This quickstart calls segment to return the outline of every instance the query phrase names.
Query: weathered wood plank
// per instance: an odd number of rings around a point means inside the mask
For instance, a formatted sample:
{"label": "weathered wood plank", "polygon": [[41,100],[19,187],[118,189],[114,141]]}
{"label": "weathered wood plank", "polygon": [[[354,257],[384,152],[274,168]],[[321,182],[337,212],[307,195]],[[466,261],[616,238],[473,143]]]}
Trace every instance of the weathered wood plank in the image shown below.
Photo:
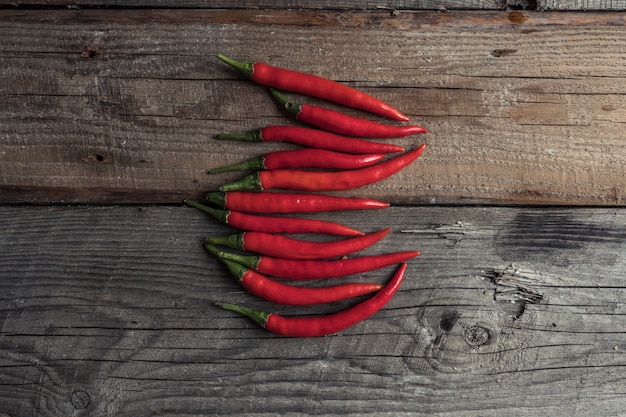
{"label": "weathered wood plank", "polygon": [[[398,0],[386,1],[383,5],[373,2],[358,0],[320,1],[300,0],[296,1],[240,0],[230,0],[217,2],[209,0],[183,0],[177,1],[161,0],[76,0],[71,3],[76,6],[103,7],[145,7],[168,8],[213,8],[222,9],[237,8],[252,9],[256,8],[271,9],[326,9],[351,11],[358,10],[386,10],[390,11],[397,10],[414,10],[425,9],[442,11],[458,9],[467,10],[501,10],[506,8],[507,0]],[[7,4],[14,7],[29,7],[34,5],[49,6],[66,6],[67,2],[60,0],[19,0]]]}
{"label": "weathered wood plank", "polygon": [[[302,341],[272,336],[245,319],[212,307],[211,300],[222,299],[294,315],[339,309],[342,303],[316,308],[275,308],[244,293],[220,265],[201,250],[203,237],[228,231],[192,209],[179,207],[84,207],[0,207],[0,295],[0,414],[26,416],[73,414],[130,416],[145,415],[284,415],[289,414],[487,416],[543,414],[558,416],[620,414],[624,408],[626,331],[624,324],[626,213],[623,209],[576,209],[395,207],[373,214],[351,212],[322,216],[368,230],[394,225],[391,236],[363,253],[378,253],[416,247],[423,254],[409,263],[409,276],[390,305],[371,319],[336,336]],[[349,279],[386,281],[393,267]]]}
{"label": "weathered wood plank", "polygon": [[559,0],[537,0],[537,10],[579,10],[586,11],[595,10],[618,11],[626,10],[626,2],[622,0],[565,0],[567,1]]}
{"label": "weathered wood plank", "polygon": [[623,139],[624,109],[624,18],[623,14],[471,13],[402,13],[396,19],[382,13],[357,13],[266,11],[104,10],[29,12],[2,10],[0,14],[0,64],[4,70],[0,82],[1,200],[5,202],[179,202],[183,196],[199,196],[238,175],[207,176],[204,169],[286,147],[221,143],[210,139],[216,133],[251,129],[270,124],[290,123],[262,88],[244,80],[212,56],[219,51],[240,59],[257,59],[326,76],[355,86],[389,101],[431,130],[427,136],[395,140],[409,148],[424,140],[430,145],[423,157],[410,168],[380,184],[352,192],[400,203],[484,203],[624,205],[626,151]]}

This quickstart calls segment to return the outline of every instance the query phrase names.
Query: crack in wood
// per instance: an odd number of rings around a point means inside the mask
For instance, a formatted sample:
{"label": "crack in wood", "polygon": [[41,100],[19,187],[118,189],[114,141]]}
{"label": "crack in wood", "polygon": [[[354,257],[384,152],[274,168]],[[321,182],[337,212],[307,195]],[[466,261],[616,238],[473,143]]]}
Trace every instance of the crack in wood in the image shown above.
{"label": "crack in wood", "polygon": [[502,57],[511,55],[515,54],[518,50],[519,49],[506,48],[502,48],[504,49],[494,49],[491,53],[492,56],[497,57]]}
{"label": "crack in wood", "polygon": [[513,266],[510,266],[500,270],[494,269],[486,272],[485,276],[495,285],[493,297],[510,316],[513,321],[519,320],[524,313],[528,304],[535,304],[539,302],[543,299],[543,295],[531,288],[537,282],[537,278],[540,274],[536,272],[529,270],[520,269]]}

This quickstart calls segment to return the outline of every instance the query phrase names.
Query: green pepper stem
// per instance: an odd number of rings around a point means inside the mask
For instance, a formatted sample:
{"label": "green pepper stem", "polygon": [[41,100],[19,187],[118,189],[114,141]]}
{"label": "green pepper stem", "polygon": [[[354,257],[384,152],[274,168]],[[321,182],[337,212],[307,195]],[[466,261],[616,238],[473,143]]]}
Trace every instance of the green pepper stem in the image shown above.
{"label": "green pepper stem", "polygon": [[226,203],[226,193],[217,191],[215,192],[211,192],[207,193],[205,197],[207,201],[208,201],[221,207],[224,208],[224,207]]}
{"label": "green pepper stem", "polygon": [[270,92],[280,105],[284,107],[291,115],[296,116],[300,113],[301,109],[301,105],[298,103],[289,100],[283,95],[275,89],[270,89]]}
{"label": "green pepper stem", "polygon": [[215,305],[227,310],[233,311],[246,316],[253,320],[261,326],[265,328],[268,320],[271,313],[266,312],[259,310],[246,307],[229,303],[215,302]]}
{"label": "green pepper stem", "polygon": [[204,246],[207,251],[221,260],[223,252],[224,251],[222,251],[213,245],[209,243],[205,243],[205,245]]}
{"label": "green pepper stem", "polygon": [[211,207],[204,205],[192,200],[185,200],[184,203],[190,206],[198,209],[212,216],[218,220],[223,223],[227,223],[228,216],[230,212],[227,210],[222,210]]}
{"label": "green pepper stem", "polygon": [[210,244],[206,243],[204,248],[212,254],[217,257],[221,260],[229,260],[245,266],[251,269],[255,269],[256,270],[261,260],[260,256],[238,254],[230,252],[225,252]]}
{"label": "green pepper stem", "polygon": [[205,242],[209,244],[216,244],[230,247],[234,249],[243,249],[244,241],[244,233],[239,233],[231,235],[208,237]]}
{"label": "green pepper stem", "polygon": [[220,187],[220,191],[225,192],[229,191],[242,190],[263,190],[263,188],[260,177],[258,171],[257,173],[249,175],[241,179],[241,180],[226,184]]}
{"label": "green pepper stem", "polygon": [[238,70],[247,77],[250,78],[254,70],[254,62],[248,62],[238,61],[227,57],[221,54],[215,55],[221,60],[230,65]]}
{"label": "green pepper stem", "polygon": [[262,142],[261,131],[262,130],[258,129],[250,132],[240,133],[231,133],[233,134],[226,133],[218,134],[214,136],[215,139],[220,140],[246,141],[249,142]]}
{"label": "green pepper stem", "polygon": [[258,156],[258,157],[250,159],[246,161],[239,163],[221,167],[211,169],[206,172],[209,174],[213,174],[241,170],[248,170],[255,169],[257,170],[266,169],[264,156]]}
{"label": "green pepper stem", "polygon": [[245,266],[235,262],[223,258],[219,258],[228,268],[233,276],[240,282],[243,280],[243,276],[247,273],[249,269]]}

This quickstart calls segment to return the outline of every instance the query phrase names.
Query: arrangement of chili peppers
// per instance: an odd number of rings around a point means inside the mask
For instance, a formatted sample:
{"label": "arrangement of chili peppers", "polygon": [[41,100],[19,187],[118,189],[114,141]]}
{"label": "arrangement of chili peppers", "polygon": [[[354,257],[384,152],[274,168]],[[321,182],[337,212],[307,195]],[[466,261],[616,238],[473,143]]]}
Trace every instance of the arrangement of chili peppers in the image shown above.
{"label": "arrangement of chili peppers", "polygon": [[383,286],[379,284],[359,283],[351,283],[336,285],[329,287],[302,287],[287,285],[274,281],[255,271],[235,262],[224,259],[222,259],[236,279],[249,291],[255,295],[278,304],[291,305],[312,305],[332,302],[367,294],[380,290]]}
{"label": "arrangement of chili peppers", "polygon": [[344,310],[324,316],[314,317],[284,317],[279,315],[228,303],[215,303],[220,307],[248,316],[261,326],[273,333],[291,337],[313,337],[324,336],[341,331],[370,317],[386,305],[398,290],[405,275],[407,264],[401,263],[391,280],[377,293],[372,297],[362,302]]}
{"label": "arrangement of chili peppers", "polygon": [[308,171],[296,169],[280,169],[264,170],[246,177],[239,181],[221,186],[220,191],[243,190],[263,190],[276,188],[305,191],[318,191],[347,190],[364,186],[379,181],[392,175],[411,163],[424,152],[425,144],[416,149],[376,165],[358,169],[326,172],[320,171]]}
{"label": "arrangement of chili peppers", "polygon": [[[188,199],[185,203],[238,230],[234,235],[208,237],[205,242],[206,250],[220,260],[241,285],[253,295],[276,304],[299,306],[332,303],[374,294],[348,308],[331,314],[311,317],[284,316],[229,303],[216,302],[217,306],[249,317],[270,332],[289,337],[315,337],[337,333],[370,317],[386,305],[398,290],[406,272],[408,260],[419,255],[418,250],[349,257],[354,253],[374,245],[390,233],[390,228],[368,233],[334,222],[303,217],[298,214],[352,210],[384,209],[389,203],[362,197],[345,197],[319,193],[360,188],[392,176],[416,160],[425,151],[425,143],[409,151],[393,144],[369,141],[365,138],[392,138],[427,133],[424,127],[397,123],[409,121],[408,117],[390,105],[361,91],[322,77],[256,62],[244,62],[218,55],[220,59],[238,70],[254,82],[269,87],[271,96],[296,120],[310,126],[267,126],[251,132],[218,134],[215,139],[255,142],[289,142],[303,149],[270,152],[240,163],[209,169],[209,174],[252,169],[257,172],[206,194],[209,206]],[[400,265],[387,284],[354,282],[323,286],[295,285],[282,283],[277,280],[303,281],[344,277],[384,268],[395,264]],[[386,124],[345,114],[326,108],[289,100],[276,89],[322,99],[392,119],[396,124]],[[325,239],[307,240],[287,236],[283,234],[320,234],[333,236],[332,240]],[[250,254],[222,250],[217,246],[224,246]],[[284,191],[265,191],[278,188]]]}
{"label": "arrangement of chili peppers", "polygon": [[355,89],[322,77],[272,66],[259,62],[239,62],[218,53],[217,57],[240,71],[254,81],[262,85],[294,92],[309,96],[321,98],[351,107],[357,108],[400,121],[409,121],[408,117],[382,101]]}
{"label": "arrangement of chili peppers", "polygon": [[205,248],[219,259],[230,260],[253,269],[258,272],[280,278],[292,280],[305,280],[340,277],[370,271],[406,261],[419,255],[419,251],[408,251],[350,258],[343,258],[331,260],[295,260],[259,255],[245,255],[223,251],[212,245],[206,243]]}

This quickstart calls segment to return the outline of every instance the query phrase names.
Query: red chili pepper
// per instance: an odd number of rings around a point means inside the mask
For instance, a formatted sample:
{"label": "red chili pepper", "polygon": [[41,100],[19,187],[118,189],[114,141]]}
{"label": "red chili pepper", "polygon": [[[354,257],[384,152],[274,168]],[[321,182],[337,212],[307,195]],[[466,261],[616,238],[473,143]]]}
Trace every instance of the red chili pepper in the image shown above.
{"label": "red chili pepper", "polygon": [[309,233],[317,233],[344,236],[360,236],[365,234],[361,231],[353,229],[338,223],[314,219],[283,217],[278,217],[254,215],[230,210],[222,210],[206,206],[191,200],[184,200],[187,205],[197,208],[214,217],[223,223],[242,230],[270,233],[286,233],[290,234]]}
{"label": "red chili pepper", "polygon": [[259,171],[240,180],[220,187],[220,191],[243,190],[264,190],[277,188],[284,189],[306,191],[332,191],[353,189],[377,182],[394,174],[408,165],[421,155],[426,145],[424,144],[414,150],[381,163],[360,169],[327,172],[319,171],[311,171],[292,169],[282,169]]}
{"label": "red chili pepper", "polygon": [[250,213],[306,213],[347,210],[378,209],[389,207],[389,203],[379,201],[366,198],[354,197],[345,197],[317,194],[287,193],[275,192],[258,192],[230,191],[228,192],[211,192],[206,195],[206,199],[223,208]]}
{"label": "red chili pepper", "polygon": [[249,317],[270,332],[289,337],[316,337],[330,335],[346,329],[372,316],[388,303],[398,290],[405,274],[407,263],[402,263],[388,284],[374,296],[350,308],[329,315],[313,317],[285,317],[277,314],[228,303],[216,302],[217,306]]}
{"label": "red chili pepper", "polygon": [[233,275],[241,284],[245,288],[254,295],[266,300],[279,304],[304,306],[334,302],[360,296],[379,291],[384,285],[369,283],[349,283],[326,287],[302,287],[287,285],[274,281],[255,271],[237,263],[228,260],[222,259]]}
{"label": "red chili pepper", "polygon": [[271,90],[272,94],[283,107],[298,120],[304,123],[311,125],[333,132],[344,135],[360,137],[379,138],[387,138],[402,137],[414,134],[423,133],[428,133],[424,127],[412,125],[402,125],[404,126],[382,124],[369,120],[351,116],[322,107],[306,104],[302,104],[290,101],[276,90]]}
{"label": "red chili pepper", "polygon": [[209,170],[209,174],[221,173],[230,171],[254,169],[259,170],[268,170],[290,168],[301,168],[305,167],[312,168],[343,169],[355,169],[365,167],[373,164],[381,160],[386,156],[383,154],[368,154],[356,155],[337,152],[321,149],[308,149],[287,150],[272,152],[266,154],[240,163]]}
{"label": "red chili pepper", "polygon": [[206,238],[206,243],[224,245],[236,249],[247,250],[265,255],[289,259],[322,259],[343,256],[367,248],[380,240],[392,230],[388,228],[380,231],[361,236],[326,242],[317,242],[294,239],[280,235],[257,232],[244,232],[232,235]]}
{"label": "red chili pepper", "polygon": [[250,79],[262,85],[315,97],[338,103],[346,106],[360,109],[389,118],[400,121],[409,121],[408,117],[386,103],[363,92],[334,81],[322,77],[272,66],[259,62],[243,62],[234,60],[218,53],[218,58],[237,69]]}
{"label": "red chili pepper", "polygon": [[295,260],[265,256],[244,255],[220,250],[213,245],[206,245],[207,249],[218,258],[233,261],[264,274],[283,279],[300,280],[335,278],[361,273],[378,269],[394,264],[399,263],[420,255],[419,251],[409,251],[359,257],[347,259],[327,260]]}
{"label": "red chili pepper", "polygon": [[269,126],[251,132],[236,134],[219,134],[214,137],[220,140],[233,140],[253,142],[286,142],[314,148],[324,149],[353,154],[384,153],[390,153],[403,152],[405,148],[391,144],[368,141],[360,139],[337,135],[333,133],[322,130],[310,128],[293,126]]}

